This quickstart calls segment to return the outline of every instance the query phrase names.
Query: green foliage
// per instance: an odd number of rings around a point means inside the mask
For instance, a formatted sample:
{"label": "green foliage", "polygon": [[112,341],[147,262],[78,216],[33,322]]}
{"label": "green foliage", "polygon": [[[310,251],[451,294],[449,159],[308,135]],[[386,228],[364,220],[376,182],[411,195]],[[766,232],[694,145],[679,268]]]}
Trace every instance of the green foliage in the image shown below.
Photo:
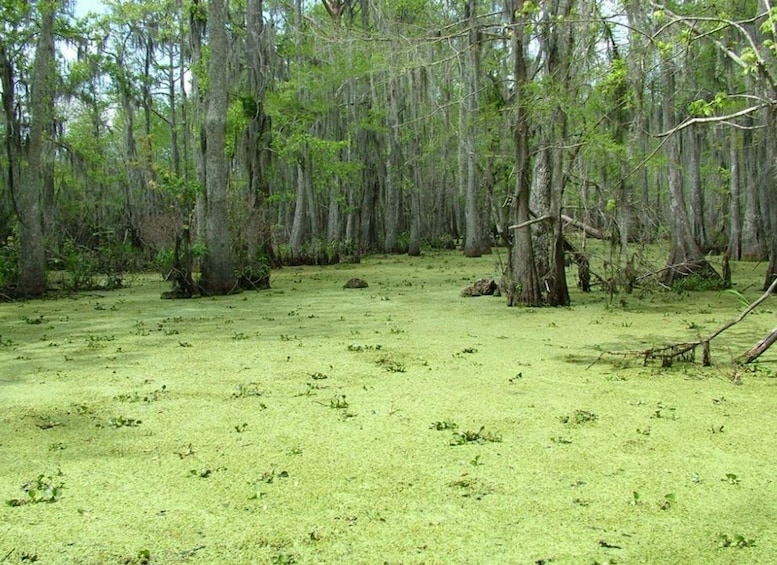
{"label": "green foliage", "polygon": [[9,292],[18,280],[20,274],[19,267],[19,244],[18,239],[10,235],[0,247],[0,292]]}
{"label": "green foliage", "polygon": [[26,494],[26,498],[13,499],[5,501],[7,505],[15,507],[28,504],[49,503],[53,503],[59,500],[64,485],[59,481],[55,481],[53,477],[41,474],[37,478],[22,485],[22,489]]}
{"label": "green foliage", "polygon": [[486,431],[484,426],[477,431],[472,431],[454,432],[454,433],[449,445],[456,446],[472,443],[480,444],[489,443],[495,443],[502,442],[502,436],[498,433]]}
{"label": "green foliage", "polygon": [[127,557],[121,561],[122,565],[150,565],[152,561],[151,560],[151,555],[150,550],[146,549],[142,549],[133,556]]}
{"label": "green foliage", "polygon": [[564,415],[558,419],[564,424],[581,425],[594,422],[599,419],[596,414],[590,411],[584,410],[575,410],[571,416]]}
{"label": "green foliage", "polygon": [[350,405],[346,398],[346,394],[335,394],[331,400],[330,398],[329,407],[336,409],[347,409]]}
{"label": "green foliage", "polygon": [[729,101],[728,94],[720,92],[714,96],[712,100],[698,99],[690,103],[688,109],[689,114],[693,116],[705,117],[709,117],[714,115],[722,110],[725,110]]}
{"label": "green foliage", "polygon": [[128,243],[117,242],[112,232],[94,234],[97,243],[95,247],[90,247],[78,244],[73,238],[67,238],[63,243],[61,262],[56,264],[64,269],[63,285],[65,289],[75,292],[99,288],[109,290],[117,289],[123,287],[126,272],[137,269],[143,262],[138,252]]}
{"label": "green foliage", "polygon": [[[107,426],[114,429],[117,429],[125,427],[136,427],[142,424],[142,421],[134,418],[129,418],[122,416],[117,416],[119,417],[109,418],[107,422]],[[98,424],[98,427],[102,427],[102,426]]]}
{"label": "green foliage", "polygon": [[755,538],[748,538],[741,534],[730,535],[725,533],[718,534],[718,543],[720,548],[731,548],[740,549],[753,547],[757,544]]}
{"label": "green foliage", "polygon": [[722,279],[709,276],[705,273],[694,273],[689,275],[680,277],[675,279],[672,284],[672,288],[676,293],[716,290],[722,290]]}
{"label": "green foliage", "polygon": [[431,423],[430,429],[438,431],[454,430],[458,428],[458,424],[450,420],[442,420],[444,421],[439,421]]}
{"label": "green foliage", "polygon": [[240,383],[235,386],[233,391],[231,397],[235,399],[239,399],[253,397],[259,397],[263,395],[258,383],[252,382],[247,383]]}
{"label": "green foliage", "polygon": [[63,263],[68,276],[65,280],[65,288],[72,291],[80,291],[94,288],[96,284],[96,280],[99,274],[99,265],[97,259],[89,249],[79,245],[71,239],[67,239],[64,243],[63,250]]}

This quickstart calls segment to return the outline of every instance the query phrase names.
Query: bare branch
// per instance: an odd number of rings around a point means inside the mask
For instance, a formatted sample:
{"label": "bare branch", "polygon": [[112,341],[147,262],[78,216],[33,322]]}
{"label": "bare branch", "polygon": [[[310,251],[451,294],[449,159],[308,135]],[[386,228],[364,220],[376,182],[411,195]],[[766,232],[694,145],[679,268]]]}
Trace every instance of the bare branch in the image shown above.
{"label": "bare branch", "polygon": [[695,124],[714,123],[724,123],[735,118],[748,115],[769,106],[769,103],[763,101],[763,103],[753,106],[744,109],[733,113],[721,116],[697,117],[690,118],[667,131],[656,134],[655,137],[661,138],[669,136]]}
{"label": "bare branch", "polygon": [[524,222],[520,224],[514,225],[509,226],[508,229],[512,230],[516,230],[525,228],[530,226],[536,223],[547,221],[553,218],[553,215],[548,214],[541,217],[535,218]]}

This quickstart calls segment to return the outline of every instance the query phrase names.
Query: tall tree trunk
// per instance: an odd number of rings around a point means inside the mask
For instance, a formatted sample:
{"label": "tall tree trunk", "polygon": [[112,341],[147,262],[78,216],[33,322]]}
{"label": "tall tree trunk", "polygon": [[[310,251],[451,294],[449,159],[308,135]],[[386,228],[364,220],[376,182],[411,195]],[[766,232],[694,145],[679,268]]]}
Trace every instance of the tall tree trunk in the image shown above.
{"label": "tall tree trunk", "polygon": [[342,182],[334,182],[330,189],[327,216],[327,243],[339,242],[341,238],[341,219],[339,199],[342,192]]}
{"label": "tall tree trunk", "polygon": [[687,177],[689,182],[691,215],[692,222],[691,229],[693,235],[702,252],[708,252],[711,247],[705,223],[705,201],[701,178],[701,168],[702,148],[700,134],[697,127],[693,126],[685,130],[688,148],[687,152]]}
{"label": "tall tree trunk", "polygon": [[387,103],[387,145],[385,187],[384,244],[382,249],[386,253],[395,253],[399,251],[398,240],[402,177],[402,166],[398,98],[399,80],[392,75],[388,80]]}
{"label": "tall tree trunk", "polygon": [[59,5],[57,0],[38,3],[41,19],[35,54],[35,63],[32,80],[30,113],[31,117],[27,162],[22,171],[22,179],[14,196],[20,225],[20,276],[17,289],[19,296],[41,296],[47,289],[42,200],[45,186],[53,170],[46,151],[48,133],[52,124],[54,95],[54,24]]}
{"label": "tall tree trunk", "polygon": [[750,127],[743,132],[742,164],[740,176],[744,176],[743,187],[744,207],[742,221],[741,260],[761,261],[767,258],[766,244],[764,234],[764,218],[761,195],[769,192],[768,188],[764,191],[761,187],[769,187],[766,176],[760,170],[760,164],[763,159],[760,153],[763,144],[756,144],[751,129],[755,124],[752,119],[748,119],[747,123]]}
{"label": "tall tree trunk", "polygon": [[208,84],[207,108],[205,120],[207,177],[205,196],[205,231],[206,253],[202,268],[202,286],[205,293],[212,294],[225,294],[233,291],[236,286],[227,207],[227,187],[228,183],[225,135],[226,131],[227,105],[228,101],[226,64],[228,47],[226,25],[228,0],[208,0],[208,20],[210,56],[208,67]]}
{"label": "tall tree trunk", "polygon": [[[206,104],[198,76],[199,72],[191,73],[191,90],[193,103],[191,121],[195,125],[193,129],[198,135],[194,142],[193,153],[194,169],[198,185],[203,188],[197,197],[194,210],[196,230],[196,239],[202,243],[206,238],[206,199],[205,188],[207,184],[207,178],[205,162],[206,146],[203,125],[204,121],[203,116]],[[207,15],[207,9],[202,0],[191,0],[190,15],[190,44],[193,65],[202,65],[202,44],[206,29]]]}
{"label": "tall tree trunk", "polygon": [[[685,277],[695,274],[706,277],[715,277],[716,273],[707,262],[693,235],[684,198],[679,153],[679,135],[672,132],[664,142],[667,162],[670,211],[671,249],[666,269],[661,281],[668,286]],[[672,61],[666,57],[662,60],[663,88],[662,112],[664,127],[668,129],[676,124],[674,105],[675,87],[675,67]]]}
{"label": "tall tree trunk", "polygon": [[[534,157],[532,173],[532,185],[530,197],[530,206],[532,213],[538,217],[543,217],[550,214],[550,204],[552,187],[551,178],[551,145],[553,141],[551,133],[552,124],[548,118],[538,129],[538,148]],[[552,276],[551,271],[550,252],[552,233],[550,223],[546,221],[533,224],[529,230],[532,236],[535,265],[543,287]]]}
{"label": "tall tree trunk", "polygon": [[[4,122],[3,135],[3,143],[7,159],[4,179],[6,183],[7,190],[3,195],[8,197],[9,210],[16,214],[18,208],[15,202],[16,194],[20,190],[21,176],[21,156],[22,148],[21,129],[19,117],[16,111],[17,105],[15,94],[16,73],[6,45],[0,40],[0,84],[2,88],[2,102]],[[7,237],[13,232],[9,221],[8,225],[0,236]],[[0,284],[8,286],[17,284],[18,280],[3,280]]]}
{"label": "tall tree trunk", "polygon": [[[264,24],[263,15],[263,0],[248,0],[246,7],[246,57],[249,97],[249,122],[246,132],[245,143],[249,194],[252,200],[253,213],[257,218],[258,233],[252,234],[261,253],[274,265],[278,263],[272,244],[272,233],[267,200],[270,195],[270,188],[266,170],[270,159],[271,121],[265,110],[265,96],[270,70],[270,54],[274,46],[268,45],[272,40]],[[250,255],[249,260],[255,258]]]}
{"label": "tall tree trunk", "polygon": [[478,167],[477,120],[479,111],[480,31],[477,23],[476,0],[466,0],[465,9],[465,17],[468,21],[468,43],[463,62],[463,80],[465,87],[465,98],[463,102],[463,130],[460,134],[465,164],[464,168],[465,198],[465,237],[463,249],[465,255],[469,257],[477,257],[491,250],[485,238],[483,215],[481,210]]}
{"label": "tall tree trunk", "polygon": [[547,222],[539,222],[531,227],[534,240],[535,263],[544,288],[547,292],[547,303],[552,306],[568,305],[570,300],[566,279],[564,253],[564,241],[561,218],[561,202],[565,184],[565,159],[568,115],[564,106],[574,99],[574,92],[570,82],[570,58],[572,54],[572,32],[568,23],[572,8],[572,0],[562,0],[548,7],[540,40],[541,50],[544,54],[544,77],[557,101],[539,125],[540,146],[535,163],[532,196],[532,211],[539,216],[548,218]]}
{"label": "tall tree trunk", "polygon": [[[512,102],[514,110],[513,134],[514,164],[516,178],[513,198],[511,205],[511,219],[514,224],[519,225],[528,222],[530,218],[529,200],[531,185],[530,133],[528,108],[529,84],[525,51],[527,45],[524,16],[524,8],[525,0],[505,0],[504,8],[512,31],[511,48],[513,60],[513,75],[515,82]],[[530,229],[522,228],[514,230],[514,242],[510,253],[508,265],[507,298],[510,306],[521,304],[536,306],[543,304],[539,280],[536,269]]]}
{"label": "tall tree trunk", "polygon": [[739,136],[733,127],[730,133],[729,148],[729,234],[727,250],[730,259],[737,261],[741,260],[742,256],[742,219],[740,189],[740,175],[739,156],[740,148],[738,144]]}
{"label": "tall tree trunk", "polygon": [[306,203],[305,176],[304,167],[302,162],[298,162],[296,168],[296,180],[295,205],[290,240],[290,250],[292,258],[296,261],[300,261],[302,254],[304,230],[304,223]]}
{"label": "tall tree trunk", "polygon": [[769,236],[769,264],[765,277],[764,290],[768,289],[777,276],[777,221],[775,217],[777,213],[777,195],[775,189],[777,181],[777,105],[773,104],[766,109],[766,133],[768,162],[767,174],[769,190],[764,190],[762,195],[768,214],[765,219],[766,223],[765,227]]}

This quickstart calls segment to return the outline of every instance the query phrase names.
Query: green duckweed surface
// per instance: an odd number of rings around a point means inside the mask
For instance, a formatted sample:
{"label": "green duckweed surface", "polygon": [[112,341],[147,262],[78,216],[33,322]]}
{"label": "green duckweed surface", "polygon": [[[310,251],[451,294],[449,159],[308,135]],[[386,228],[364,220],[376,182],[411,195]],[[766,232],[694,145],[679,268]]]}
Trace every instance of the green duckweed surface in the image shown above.
{"label": "green duckweed surface", "polygon": [[[428,253],[421,257],[371,257],[361,264],[322,268],[287,268],[274,273],[270,291],[182,301],[158,300],[167,284],[142,276],[125,290],[0,305],[0,563],[87,564],[212,564],[295,563],[412,564],[777,563],[777,382],[771,350],[754,368],[735,369],[730,362],[775,326],[771,301],[712,343],[713,367],[678,362],[671,368],[643,365],[639,357],[599,356],[603,350],[629,351],[702,336],[735,317],[757,296],[761,272],[746,264],[733,265],[739,295],[728,292],[670,293],[618,296],[573,291],[573,307],[558,309],[507,308],[499,297],[459,298],[459,291],[479,277],[494,276],[496,256],[468,260],[455,253]],[[369,281],[366,289],[342,289],[352,276]]]}

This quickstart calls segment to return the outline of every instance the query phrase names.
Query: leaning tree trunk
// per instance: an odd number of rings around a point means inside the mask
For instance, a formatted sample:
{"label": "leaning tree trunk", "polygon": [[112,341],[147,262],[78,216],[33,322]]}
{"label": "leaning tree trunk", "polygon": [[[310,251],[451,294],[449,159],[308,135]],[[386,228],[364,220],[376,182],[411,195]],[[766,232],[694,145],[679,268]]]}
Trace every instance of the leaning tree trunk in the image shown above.
{"label": "leaning tree trunk", "polygon": [[20,225],[20,277],[18,282],[17,293],[21,296],[41,296],[47,288],[46,274],[42,203],[43,189],[51,172],[51,168],[44,151],[46,133],[51,123],[53,104],[54,52],[54,23],[59,3],[55,1],[39,3],[41,21],[35,54],[35,63],[31,88],[31,118],[28,151],[27,167],[22,169],[22,178],[17,192],[14,196]]}
{"label": "leaning tree trunk", "polygon": [[208,101],[205,121],[207,177],[205,191],[205,233],[206,253],[202,268],[202,289],[207,294],[224,294],[234,291],[236,285],[227,208],[227,163],[225,145],[228,93],[226,65],[228,47],[227,43],[226,20],[228,0],[210,0],[208,4],[208,25],[210,37],[210,58],[208,66],[208,80],[209,84]]}

